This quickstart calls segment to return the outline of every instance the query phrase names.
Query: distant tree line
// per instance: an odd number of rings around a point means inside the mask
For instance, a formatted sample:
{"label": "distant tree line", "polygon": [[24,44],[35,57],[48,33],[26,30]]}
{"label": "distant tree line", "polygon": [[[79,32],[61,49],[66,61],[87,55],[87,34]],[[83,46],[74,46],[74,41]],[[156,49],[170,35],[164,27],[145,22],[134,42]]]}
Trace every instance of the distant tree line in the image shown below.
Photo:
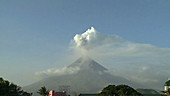
{"label": "distant tree line", "polygon": [[133,88],[128,86],[129,85],[116,85],[118,86],[112,85],[110,85],[106,87],[97,95],[100,96],[144,96],[142,94],[138,92],[134,89]]}
{"label": "distant tree line", "polygon": [[3,79],[4,78],[0,77],[0,96],[31,96],[32,93],[28,93],[28,92],[22,90],[21,87],[15,84]]}

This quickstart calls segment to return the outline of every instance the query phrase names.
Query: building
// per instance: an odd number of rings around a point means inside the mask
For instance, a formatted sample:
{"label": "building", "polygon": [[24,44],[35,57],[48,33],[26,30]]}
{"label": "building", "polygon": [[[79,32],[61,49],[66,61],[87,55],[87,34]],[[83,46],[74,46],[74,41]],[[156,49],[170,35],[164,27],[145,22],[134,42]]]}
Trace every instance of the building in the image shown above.
{"label": "building", "polygon": [[60,92],[56,92],[53,90],[50,91],[48,96],[67,96],[66,93],[66,91]]}
{"label": "building", "polygon": [[169,89],[170,91],[170,79],[169,77],[168,81],[165,82],[164,86],[164,90],[166,93]]}

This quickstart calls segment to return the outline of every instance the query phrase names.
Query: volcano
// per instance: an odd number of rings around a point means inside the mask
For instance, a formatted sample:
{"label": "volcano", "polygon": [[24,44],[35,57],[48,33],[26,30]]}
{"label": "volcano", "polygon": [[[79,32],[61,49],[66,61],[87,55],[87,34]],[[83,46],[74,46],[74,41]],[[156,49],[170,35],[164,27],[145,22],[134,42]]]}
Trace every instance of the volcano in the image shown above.
{"label": "volcano", "polygon": [[134,82],[132,82],[122,77],[116,76],[109,73],[107,68],[104,67],[89,57],[87,56],[82,56],[82,57],[78,59],[73,63],[70,65],[66,67],[69,68],[79,68],[79,69],[76,73],[72,74],[66,74],[58,76],[52,76],[41,80],[28,86],[24,87],[25,90],[29,92],[35,92],[43,86],[45,86],[49,89],[51,89],[56,90],[60,88],[58,87],[62,85],[66,85],[70,86],[70,90],[71,92],[86,93],[94,93],[98,92],[104,88],[106,86],[110,84],[118,85],[119,84],[126,84],[133,87],[139,87],[140,85]]}
{"label": "volcano", "polygon": [[90,58],[91,57],[85,56],[83,56],[80,58],[70,65],[69,64],[68,68],[72,67],[70,68],[76,68],[77,67],[81,70],[92,70],[98,72],[103,72],[109,70],[107,69],[106,68],[102,66],[98,63]]}

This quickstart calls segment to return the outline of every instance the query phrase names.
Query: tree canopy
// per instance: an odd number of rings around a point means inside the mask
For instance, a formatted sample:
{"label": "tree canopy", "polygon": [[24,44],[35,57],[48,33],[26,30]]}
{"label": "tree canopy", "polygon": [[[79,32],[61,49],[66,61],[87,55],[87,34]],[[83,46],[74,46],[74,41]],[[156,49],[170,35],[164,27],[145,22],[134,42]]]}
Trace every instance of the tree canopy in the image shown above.
{"label": "tree canopy", "polygon": [[134,89],[133,88],[128,86],[129,85],[120,85],[116,86],[114,85],[110,85],[106,87],[101,91],[102,92],[97,95],[100,96],[144,96],[142,94],[138,92]]}
{"label": "tree canopy", "polygon": [[26,92],[20,89],[22,88],[17,85],[13,83],[8,82],[10,81],[4,80],[1,76],[0,79],[0,96],[31,96],[31,94]]}
{"label": "tree canopy", "polygon": [[48,91],[44,85],[42,88],[41,86],[41,90],[40,88],[37,93],[38,93],[43,96],[48,96],[49,92],[49,89]]}

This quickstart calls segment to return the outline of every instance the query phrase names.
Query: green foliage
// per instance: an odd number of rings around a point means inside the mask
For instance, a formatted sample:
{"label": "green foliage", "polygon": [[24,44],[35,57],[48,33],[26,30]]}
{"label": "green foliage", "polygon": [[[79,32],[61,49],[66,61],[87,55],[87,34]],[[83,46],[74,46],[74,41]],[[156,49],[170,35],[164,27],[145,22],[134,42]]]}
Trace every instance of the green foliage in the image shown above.
{"label": "green foliage", "polygon": [[100,96],[144,96],[142,94],[138,92],[134,89],[126,85],[120,85],[116,86],[114,85],[110,85],[106,87],[102,90],[102,92],[97,95]]}
{"label": "green foliage", "polygon": [[26,92],[20,89],[22,88],[14,84],[9,82],[10,81],[4,80],[4,79],[0,77],[0,96],[31,96],[30,93],[29,93]]}
{"label": "green foliage", "polygon": [[48,96],[49,92],[49,89],[48,91],[44,85],[42,88],[41,86],[41,90],[40,88],[37,93],[38,93],[43,96]]}

